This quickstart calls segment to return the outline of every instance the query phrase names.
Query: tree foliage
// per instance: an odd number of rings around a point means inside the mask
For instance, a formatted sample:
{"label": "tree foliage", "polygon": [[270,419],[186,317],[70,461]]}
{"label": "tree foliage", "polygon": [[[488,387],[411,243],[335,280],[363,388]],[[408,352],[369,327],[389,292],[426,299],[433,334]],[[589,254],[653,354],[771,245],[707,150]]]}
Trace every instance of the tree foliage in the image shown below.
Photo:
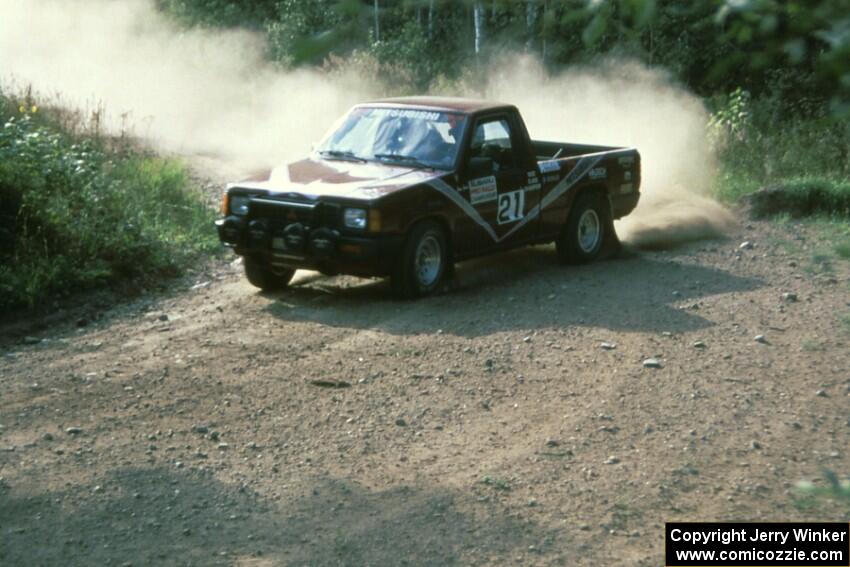
{"label": "tree foliage", "polygon": [[830,102],[836,112],[850,112],[850,0],[695,0],[691,2],[668,0],[260,0],[248,4],[231,0],[158,0],[161,7],[187,22],[200,25],[247,26],[267,31],[271,57],[286,65],[318,64],[330,55],[345,55],[354,50],[368,51],[392,69],[413,77],[415,86],[422,87],[439,75],[452,75],[469,63],[509,49],[534,51],[548,66],[587,62],[601,56],[623,56],[666,67],[691,88],[704,95],[729,92],[742,87],[757,96],[778,94],[792,105],[800,101]]}
{"label": "tree foliage", "polygon": [[[172,14],[183,22],[193,25],[216,26],[244,26],[257,28],[269,19],[274,18],[277,13],[278,0],[253,0],[249,2],[243,2],[236,0],[156,0],[159,7]],[[311,1],[301,3],[308,4],[313,2]]]}

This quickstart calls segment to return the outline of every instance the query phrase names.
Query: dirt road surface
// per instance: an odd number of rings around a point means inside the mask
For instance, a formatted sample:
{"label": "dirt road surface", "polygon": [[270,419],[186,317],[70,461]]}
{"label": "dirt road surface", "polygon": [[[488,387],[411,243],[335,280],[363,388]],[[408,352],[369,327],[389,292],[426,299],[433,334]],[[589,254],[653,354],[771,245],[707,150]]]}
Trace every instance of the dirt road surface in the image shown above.
{"label": "dirt road surface", "polygon": [[[166,293],[144,295],[121,305],[83,313],[92,322],[77,328],[77,316],[22,334],[19,327],[0,342],[0,565],[661,565],[664,522],[680,520],[848,520],[848,505],[824,501],[809,509],[798,502],[794,484],[803,479],[824,485],[824,468],[846,475],[850,468],[850,336],[841,316],[850,312],[847,264],[812,256],[824,243],[806,227],[742,222],[728,240],[697,243],[669,251],[641,251],[586,267],[560,268],[551,247],[537,247],[460,266],[453,290],[415,303],[391,300],[386,283],[298,272],[293,289],[269,296],[250,288],[231,256]],[[652,357],[661,368],[643,366]]]}

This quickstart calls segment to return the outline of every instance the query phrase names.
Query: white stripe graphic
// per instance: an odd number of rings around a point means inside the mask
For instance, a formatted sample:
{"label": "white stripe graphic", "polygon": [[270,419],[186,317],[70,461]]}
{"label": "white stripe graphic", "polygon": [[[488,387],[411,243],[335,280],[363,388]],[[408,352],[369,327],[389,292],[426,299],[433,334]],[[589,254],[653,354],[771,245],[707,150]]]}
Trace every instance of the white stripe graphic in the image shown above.
{"label": "white stripe graphic", "polygon": [[590,171],[597,163],[611,154],[581,157],[576,166],[556,186],[552,188],[528,214],[505,234],[499,237],[491,225],[482,218],[479,212],[452,187],[439,178],[431,180],[426,183],[448,198],[457,205],[473,220],[484,229],[496,244],[507,238],[538,216],[541,211],[553,203]]}
{"label": "white stripe graphic", "polygon": [[481,217],[480,213],[453,188],[441,179],[437,178],[427,182],[430,186],[448,198],[461,208],[464,212],[478,224],[494,239],[498,243],[499,239],[492,227]]}

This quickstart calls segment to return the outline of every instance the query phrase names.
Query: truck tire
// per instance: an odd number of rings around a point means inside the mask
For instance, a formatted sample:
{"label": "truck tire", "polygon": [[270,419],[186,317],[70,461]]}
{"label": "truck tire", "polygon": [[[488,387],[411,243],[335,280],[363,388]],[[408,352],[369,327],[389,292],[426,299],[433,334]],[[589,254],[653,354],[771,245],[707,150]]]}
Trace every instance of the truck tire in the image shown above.
{"label": "truck tire", "polygon": [[604,196],[599,193],[594,192],[581,194],[574,203],[567,220],[556,242],[556,247],[559,259],[562,263],[573,264],[580,264],[590,262],[597,259],[603,250],[603,246],[613,235],[613,224],[608,203]]}
{"label": "truck tire", "polygon": [[391,275],[391,283],[394,294],[401,298],[412,298],[429,295],[437,290],[449,270],[449,258],[446,235],[441,225],[434,221],[427,220],[416,224],[410,231]]}
{"label": "truck tire", "polygon": [[276,291],[285,288],[291,280],[295,272],[295,269],[284,269],[272,270],[270,266],[254,258],[245,256],[243,260],[246,278],[254,286],[264,291]]}

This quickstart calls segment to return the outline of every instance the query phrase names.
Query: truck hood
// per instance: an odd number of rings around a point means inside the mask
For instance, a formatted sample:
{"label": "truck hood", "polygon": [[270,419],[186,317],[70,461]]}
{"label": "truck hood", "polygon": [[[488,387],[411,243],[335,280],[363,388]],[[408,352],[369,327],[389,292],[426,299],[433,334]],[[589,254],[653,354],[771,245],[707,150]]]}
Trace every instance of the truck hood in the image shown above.
{"label": "truck hood", "polygon": [[269,174],[251,180],[230,184],[228,188],[235,187],[268,191],[274,194],[300,196],[312,199],[323,197],[335,197],[360,200],[373,200],[410,186],[422,183],[446,173],[429,169],[415,169],[408,167],[371,162],[364,163],[338,160],[327,160],[309,158],[273,169]]}

